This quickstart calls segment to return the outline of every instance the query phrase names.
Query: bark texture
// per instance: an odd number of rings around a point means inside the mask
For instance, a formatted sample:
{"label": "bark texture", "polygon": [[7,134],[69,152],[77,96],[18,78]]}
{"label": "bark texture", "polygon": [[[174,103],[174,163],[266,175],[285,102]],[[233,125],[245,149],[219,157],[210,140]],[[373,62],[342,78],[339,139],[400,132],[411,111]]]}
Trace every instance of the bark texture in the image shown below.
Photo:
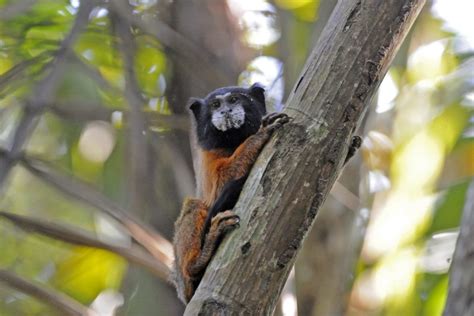
{"label": "bark texture", "polygon": [[299,249],[319,210],[341,170],[347,152],[350,139],[397,50],[426,0],[341,0],[337,5],[318,43],[312,53],[299,80],[289,98],[285,110],[294,120],[279,130],[263,151],[254,167],[234,210],[241,216],[241,227],[224,240],[213,260],[209,265],[198,289],[185,311],[185,315],[271,315]]}
{"label": "bark texture", "polygon": [[460,233],[457,243],[450,274],[448,297],[443,316],[463,316],[474,315],[474,225],[474,181],[472,181],[467,192]]}

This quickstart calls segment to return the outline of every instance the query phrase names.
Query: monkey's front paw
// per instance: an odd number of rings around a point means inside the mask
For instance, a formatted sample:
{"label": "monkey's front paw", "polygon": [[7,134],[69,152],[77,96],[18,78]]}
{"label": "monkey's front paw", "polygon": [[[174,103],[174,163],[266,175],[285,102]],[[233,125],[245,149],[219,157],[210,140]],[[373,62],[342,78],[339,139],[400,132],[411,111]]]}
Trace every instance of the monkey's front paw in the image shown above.
{"label": "monkey's front paw", "polygon": [[263,117],[262,122],[262,127],[271,130],[273,130],[280,127],[284,124],[288,122],[290,118],[287,114],[283,113],[274,112],[267,115]]}
{"label": "monkey's front paw", "polygon": [[232,211],[229,210],[222,212],[213,217],[211,223],[211,230],[212,228],[216,229],[219,233],[224,233],[239,227],[240,218]]}

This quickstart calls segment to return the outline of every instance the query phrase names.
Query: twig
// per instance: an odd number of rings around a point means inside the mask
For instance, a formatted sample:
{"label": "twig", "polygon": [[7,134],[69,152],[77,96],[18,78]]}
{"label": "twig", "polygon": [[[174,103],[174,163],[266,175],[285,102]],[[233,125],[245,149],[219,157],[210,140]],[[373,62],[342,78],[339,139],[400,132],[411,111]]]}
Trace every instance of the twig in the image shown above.
{"label": "twig", "polygon": [[73,197],[97,208],[121,223],[131,236],[133,238],[156,258],[167,266],[171,265],[173,258],[173,251],[170,242],[163,237],[152,228],[140,222],[136,219],[125,209],[124,209],[95,189],[89,185],[71,176],[65,174],[59,171],[48,163],[40,160],[29,157],[23,157],[21,161],[24,167],[28,169],[33,174],[45,181],[51,184],[63,192]]}
{"label": "twig", "polygon": [[138,248],[123,247],[99,240],[92,236],[86,231],[56,223],[19,215],[7,212],[0,211],[0,216],[7,219],[17,226],[25,230],[34,232],[59,240],[74,244],[103,249],[113,252],[127,259],[131,262],[135,263],[146,268],[162,279],[167,280],[169,273],[169,268],[164,264],[152,257],[147,253]]}
{"label": "twig", "polygon": [[97,313],[69,297],[61,293],[54,290],[25,279],[9,271],[0,268],[0,281],[21,292],[32,296],[45,303],[57,308],[63,315],[72,316],[98,316]]}

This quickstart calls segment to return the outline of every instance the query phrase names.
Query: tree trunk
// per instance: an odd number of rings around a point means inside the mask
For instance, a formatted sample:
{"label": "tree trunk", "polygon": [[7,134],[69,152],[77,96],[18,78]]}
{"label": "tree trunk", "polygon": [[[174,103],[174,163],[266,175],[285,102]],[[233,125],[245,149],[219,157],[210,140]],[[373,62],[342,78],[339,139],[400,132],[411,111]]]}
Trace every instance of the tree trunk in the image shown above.
{"label": "tree trunk", "polygon": [[463,316],[474,315],[474,225],[474,181],[472,181],[468,189],[465,200],[465,204],[461,226],[460,234],[457,242],[450,273],[449,288],[448,296],[446,305],[443,316]]}
{"label": "tree trunk", "polygon": [[273,311],[277,300],[303,240],[315,217],[341,170],[348,150],[350,139],[397,50],[426,0],[347,0],[339,1],[295,88],[289,98],[285,111],[294,119],[281,129],[264,149],[253,169],[235,209],[241,218],[241,227],[224,240],[206,272],[193,298],[186,308],[185,315],[270,315]]}

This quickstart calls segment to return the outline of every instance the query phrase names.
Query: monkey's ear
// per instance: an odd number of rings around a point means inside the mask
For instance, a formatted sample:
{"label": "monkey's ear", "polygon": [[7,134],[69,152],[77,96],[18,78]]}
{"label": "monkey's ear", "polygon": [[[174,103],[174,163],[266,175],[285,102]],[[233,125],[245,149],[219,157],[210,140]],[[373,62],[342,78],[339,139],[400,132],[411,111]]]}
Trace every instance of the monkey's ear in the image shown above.
{"label": "monkey's ear", "polygon": [[200,111],[204,104],[203,100],[198,98],[190,98],[188,102],[188,107],[193,113],[196,118],[197,118],[200,112]]}
{"label": "monkey's ear", "polygon": [[257,82],[258,83],[254,83],[249,89],[249,94],[262,104],[265,105],[265,93],[264,95],[265,90],[261,84]]}

